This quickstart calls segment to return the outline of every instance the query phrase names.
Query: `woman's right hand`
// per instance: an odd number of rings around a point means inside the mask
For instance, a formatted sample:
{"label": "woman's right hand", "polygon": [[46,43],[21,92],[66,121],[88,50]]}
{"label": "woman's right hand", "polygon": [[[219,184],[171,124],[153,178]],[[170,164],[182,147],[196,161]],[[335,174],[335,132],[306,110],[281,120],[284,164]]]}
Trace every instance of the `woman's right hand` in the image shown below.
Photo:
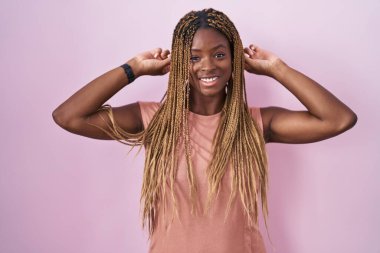
{"label": "woman's right hand", "polygon": [[164,75],[170,71],[170,50],[164,50],[161,48],[157,48],[139,54],[135,56],[135,57],[128,61],[128,63],[131,67],[136,77],[147,75]]}
{"label": "woman's right hand", "polygon": [[[53,117],[56,123],[63,128],[73,133],[97,139],[112,139],[105,132],[99,129],[109,129],[109,125],[113,123],[108,118],[106,111],[98,109],[109,99],[126,85],[127,77],[121,67],[116,67],[91,81],[70,97],[53,111]],[[137,55],[128,62],[132,69],[136,78],[143,75],[163,75],[170,71],[170,51],[157,48]],[[140,109],[138,103],[132,103],[124,106],[112,108],[115,123],[125,131],[129,133],[138,133],[144,129]]]}

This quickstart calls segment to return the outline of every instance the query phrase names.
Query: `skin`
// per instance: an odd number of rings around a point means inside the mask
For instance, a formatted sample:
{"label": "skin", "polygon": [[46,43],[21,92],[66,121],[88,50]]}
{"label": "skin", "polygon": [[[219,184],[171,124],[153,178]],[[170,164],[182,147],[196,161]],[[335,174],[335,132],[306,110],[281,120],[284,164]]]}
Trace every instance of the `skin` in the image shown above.
{"label": "skin", "polygon": [[[353,127],[357,121],[357,117],[353,111],[322,86],[308,77],[287,65],[284,61],[274,54],[255,45],[251,44],[244,49],[245,69],[248,73],[267,76],[275,79],[288,90],[305,106],[306,110],[302,111],[293,111],[278,107],[271,107],[261,108],[264,130],[265,142],[296,143],[307,143],[323,140],[339,134]],[[191,101],[190,110],[195,113],[205,115],[211,115],[220,111],[224,103],[225,95],[225,86],[231,75],[231,55],[230,46],[225,36],[213,29],[207,28],[202,28],[197,30],[193,39],[190,75],[190,82],[191,86],[190,97]],[[65,129],[73,133],[97,139],[111,139],[103,131],[89,124],[94,124],[106,129],[106,125],[101,117],[106,118],[103,112],[96,112],[107,100],[128,84],[128,80],[122,68],[118,67],[98,77],[79,90],[54,110],[53,117],[56,123]],[[136,78],[146,75],[164,75],[170,71],[170,51],[157,48],[152,50],[138,54],[127,62],[133,68]],[[143,130],[140,108],[136,102],[123,106],[113,108],[115,120],[126,132],[135,133]],[[218,78],[212,85],[207,86],[199,77],[212,77],[217,75]]]}
{"label": "skin", "polygon": [[[214,114],[222,109],[226,96],[225,87],[232,74],[232,57],[229,43],[223,34],[213,29],[206,29],[202,28],[197,31],[194,36],[191,49],[191,57],[190,82],[191,86],[190,99],[190,110],[198,114],[206,115],[210,115]],[[206,83],[200,79],[205,77],[216,77],[217,79],[213,82]]]}

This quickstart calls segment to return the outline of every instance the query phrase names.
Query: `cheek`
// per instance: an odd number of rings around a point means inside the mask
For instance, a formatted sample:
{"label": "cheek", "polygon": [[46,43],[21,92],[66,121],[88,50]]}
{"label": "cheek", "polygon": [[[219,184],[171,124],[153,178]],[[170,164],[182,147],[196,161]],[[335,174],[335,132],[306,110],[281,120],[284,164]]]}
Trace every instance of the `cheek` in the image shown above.
{"label": "cheek", "polygon": [[190,66],[189,72],[190,76],[190,81],[192,84],[193,79],[195,82],[197,79],[197,74],[196,76],[197,71],[197,67],[193,64],[191,65]]}
{"label": "cheek", "polygon": [[226,64],[225,65],[223,68],[226,74],[228,74],[229,78],[231,76],[232,72],[232,64],[230,63]]}
{"label": "cheek", "polygon": [[199,68],[199,64],[195,63],[191,63],[189,68],[190,72],[191,75],[195,75]]}

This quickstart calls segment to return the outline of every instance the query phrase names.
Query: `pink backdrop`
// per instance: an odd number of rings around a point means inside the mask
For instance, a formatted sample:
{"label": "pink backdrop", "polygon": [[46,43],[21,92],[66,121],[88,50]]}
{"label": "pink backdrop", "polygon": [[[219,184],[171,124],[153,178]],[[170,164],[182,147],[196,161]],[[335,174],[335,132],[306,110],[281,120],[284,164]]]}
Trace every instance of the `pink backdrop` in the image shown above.
{"label": "pink backdrop", "polygon": [[[188,11],[211,6],[224,11],[236,23],[245,44],[255,43],[278,54],[289,64],[317,80],[350,106],[359,116],[358,124],[351,130],[335,138],[314,144],[300,145],[267,145],[270,159],[270,216],[269,225],[273,246],[268,245],[268,252],[297,253],[380,252],[380,207],[379,132],[380,126],[378,68],[379,60],[379,1],[372,0],[356,1],[321,0],[317,1],[286,0],[282,1],[118,1],[77,1],[18,0],[2,2],[0,10],[0,67],[1,98],[0,207],[0,253],[60,253],[147,252],[147,239],[139,224],[139,195],[142,174],[143,156],[127,155],[127,147],[112,141],[99,141],[73,135],[56,126],[51,117],[53,109],[76,90],[99,75],[123,63],[136,53],[159,46],[170,47],[172,32],[177,21]],[[301,110],[301,104],[279,84],[265,77],[248,76],[249,104],[260,106],[275,105]],[[139,100],[160,100],[168,81],[166,76],[141,78],[111,99],[110,103],[115,106]]]}

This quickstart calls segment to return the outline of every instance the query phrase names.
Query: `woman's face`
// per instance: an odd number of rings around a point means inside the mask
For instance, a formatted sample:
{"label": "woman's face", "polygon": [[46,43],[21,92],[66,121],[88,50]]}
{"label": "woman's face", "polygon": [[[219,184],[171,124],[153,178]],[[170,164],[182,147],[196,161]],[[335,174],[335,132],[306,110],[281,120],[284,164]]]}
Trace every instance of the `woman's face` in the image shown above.
{"label": "woman's face", "polygon": [[225,87],[231,76],[232,70],[232,57],[229,42],[223,34],[212,28],[201,28],[196,31],[194,36],[191,48],[190,81],[193,96],[213,97],[218,96],[225,96]]}

